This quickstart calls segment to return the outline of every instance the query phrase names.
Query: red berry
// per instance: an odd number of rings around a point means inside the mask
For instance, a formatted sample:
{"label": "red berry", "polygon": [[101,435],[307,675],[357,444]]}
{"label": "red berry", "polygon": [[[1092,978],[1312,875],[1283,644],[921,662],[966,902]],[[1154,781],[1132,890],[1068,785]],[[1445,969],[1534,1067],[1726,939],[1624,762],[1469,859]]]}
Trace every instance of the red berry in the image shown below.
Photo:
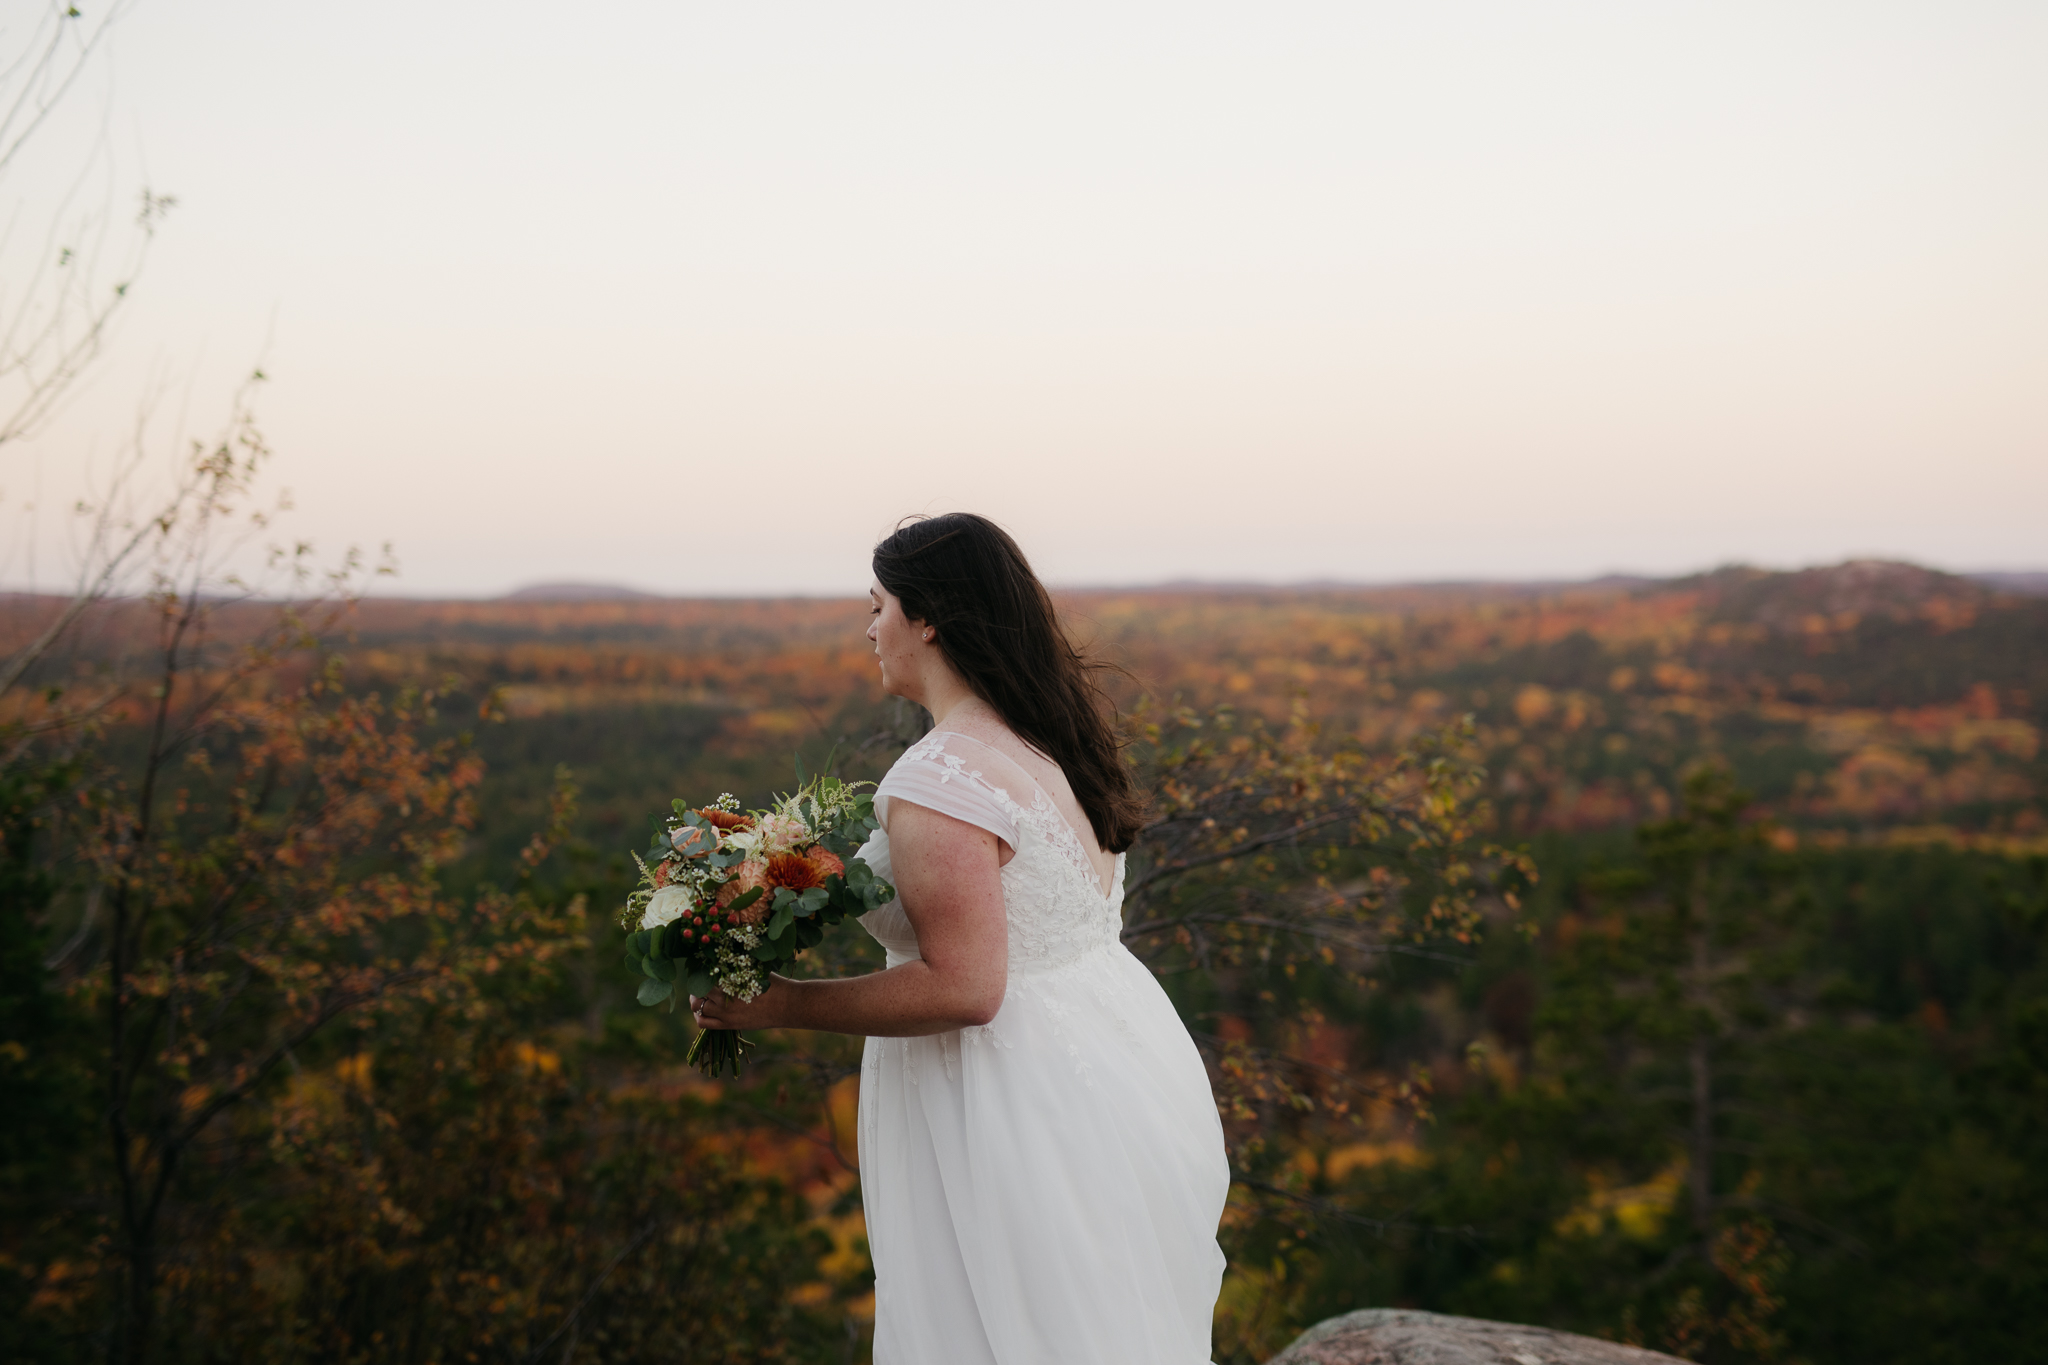
{"label": "red berry", "polygon": [[682,932],[682,937],[687,940],[693,937],[693,931],[686,927]]}

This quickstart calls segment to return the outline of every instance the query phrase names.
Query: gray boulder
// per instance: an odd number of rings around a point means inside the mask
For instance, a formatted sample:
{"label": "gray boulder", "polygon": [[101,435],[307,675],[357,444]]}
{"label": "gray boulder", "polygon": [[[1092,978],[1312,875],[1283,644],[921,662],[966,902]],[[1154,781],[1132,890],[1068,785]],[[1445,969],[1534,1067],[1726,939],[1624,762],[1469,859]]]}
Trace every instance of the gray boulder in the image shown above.
{"label": "gray boulder", "polygon": [[1676,1357],[1593,1338],[1542,1328],[1400,1309],[1367,1309],[1324,1321],[1305,1332],[1265,1365],[1684,1365]]}

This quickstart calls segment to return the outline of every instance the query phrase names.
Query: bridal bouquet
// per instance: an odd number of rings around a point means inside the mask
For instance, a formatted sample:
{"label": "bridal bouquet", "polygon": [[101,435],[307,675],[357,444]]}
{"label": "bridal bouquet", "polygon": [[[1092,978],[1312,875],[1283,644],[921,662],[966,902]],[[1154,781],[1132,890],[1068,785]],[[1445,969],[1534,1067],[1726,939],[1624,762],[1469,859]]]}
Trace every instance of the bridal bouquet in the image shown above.
{"label": "bridal bouquet", "polygon": [[[621,911],[620,926],[628,932],[626,964],[640,978],[639,1002],[650,1007],[683,995],[707,996],[715,986],[737,1000],[750,1001],[769,986],[769,974],[822,940],[824,928],[892,901],[895,891],[854,854],[876,827],[871,795],[833,777],[820,775],[767,810],[742,813],[731,794],[698,809],[676,799],[672,815],[655,817],[656,832],[646,856],[633,855],[642,877]],[[686,1059],[714,1078],[729,1064],[735,1076],[752,1045],[733,1030],[703,1030],[691,1045]]]}

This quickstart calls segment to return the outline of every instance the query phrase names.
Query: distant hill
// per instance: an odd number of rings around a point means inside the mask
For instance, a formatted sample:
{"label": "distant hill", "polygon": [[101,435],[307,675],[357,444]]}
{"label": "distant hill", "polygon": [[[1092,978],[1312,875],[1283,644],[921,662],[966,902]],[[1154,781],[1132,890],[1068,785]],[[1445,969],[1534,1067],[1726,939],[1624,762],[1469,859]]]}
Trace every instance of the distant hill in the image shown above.
{"label": "distant hill", "polygon": [[1969,578],[1898,561],[1867,559],[1791,572],[1776,572],[1737,565],[1694,577],[1652,584],[1651,593],[1699,590],[1709,620],[1753,622],[1777,631],[1810,631],[1822,617],[1837,620],[1882,617],[1900,621],[1923,617],[1934,619],[1981,606],[1995,596],[1993,589]]}
{"label": "distant hill", "polygon": [[2048,571],[2027,572],[1990,572],[1965,575],[1975,582],[1997,590],[2031,596],[2048,596]]}
{"label": "distant hill", "polygon": [[525,586],[503,595],[500,601],[553,602],[656,600],[659,595],[619,585],[572,582],[555,582]]}

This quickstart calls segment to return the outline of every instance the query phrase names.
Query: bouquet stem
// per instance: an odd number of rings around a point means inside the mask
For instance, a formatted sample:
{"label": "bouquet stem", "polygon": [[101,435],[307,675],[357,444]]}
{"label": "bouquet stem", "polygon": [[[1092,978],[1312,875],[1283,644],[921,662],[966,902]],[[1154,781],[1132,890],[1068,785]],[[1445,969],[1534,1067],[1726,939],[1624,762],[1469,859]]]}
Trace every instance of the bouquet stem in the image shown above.
{"label": "bouquet stem", "polygon": [[716,1079],[728,1065],[735,1079],[740,1075],[746,1056],[758,1046],[735,1029],[701,1029],[686,1053],[686,1062],[696,1066],[707,1078]]}

